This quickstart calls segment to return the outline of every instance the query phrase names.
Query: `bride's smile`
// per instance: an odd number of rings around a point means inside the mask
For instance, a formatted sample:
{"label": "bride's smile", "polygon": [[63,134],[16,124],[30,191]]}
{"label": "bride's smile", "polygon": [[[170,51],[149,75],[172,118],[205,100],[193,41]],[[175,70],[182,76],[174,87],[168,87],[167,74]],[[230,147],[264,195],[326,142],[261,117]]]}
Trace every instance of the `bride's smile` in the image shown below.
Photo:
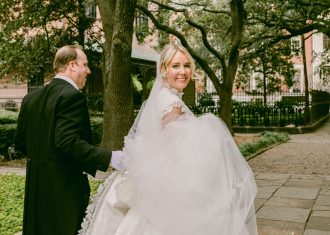
{"label": "bride's smile", "polygon": [[173,88],[177,89],[178,91],[182,92],[183,90],[188,84],[192,75],[192,71],[190,62],[186,56],[185,54],[178,50],[169,63],[167,69],[167,81],[170,87]]}

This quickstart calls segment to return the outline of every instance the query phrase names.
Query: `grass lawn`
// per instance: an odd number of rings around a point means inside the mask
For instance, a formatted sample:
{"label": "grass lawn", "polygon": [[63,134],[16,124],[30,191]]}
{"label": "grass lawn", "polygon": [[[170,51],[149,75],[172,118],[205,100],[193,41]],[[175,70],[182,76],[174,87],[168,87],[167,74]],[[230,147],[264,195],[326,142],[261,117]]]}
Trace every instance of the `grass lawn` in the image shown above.
{"label": "grass lawn", "polygon": [[[13,174],[7,175],[8,174],[2,175],[0,173],[0,180],[1,184],[0,191],[0,235],[12,235],[21,231],[22,231],[23,208],[24,196],[24,191],[25,177]],[[99,185],[103,181],[99,180],[91,179],[90,181],[91,191],[91,195],[95,194]]]}

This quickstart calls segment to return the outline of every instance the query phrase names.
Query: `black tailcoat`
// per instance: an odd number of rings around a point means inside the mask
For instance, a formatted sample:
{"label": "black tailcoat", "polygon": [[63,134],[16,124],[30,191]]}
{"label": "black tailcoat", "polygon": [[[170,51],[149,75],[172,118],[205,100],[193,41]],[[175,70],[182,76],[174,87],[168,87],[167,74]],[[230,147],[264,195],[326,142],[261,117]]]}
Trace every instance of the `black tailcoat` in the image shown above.
{"label": "black tailcoat", "polygon": [[97,170],[106,171],[109,165],[111,154],[111,150],[104,150],[92,145],[90,121],[87,106],[86,96],[63,79],[54,78],[51,83],[25,96],[22,102],[15,139],[15,147],[27,156],[27,165],[24,208],[23,235],[74,235],[80,227],[89,198],[90,189],[86,172],[94,176]]}

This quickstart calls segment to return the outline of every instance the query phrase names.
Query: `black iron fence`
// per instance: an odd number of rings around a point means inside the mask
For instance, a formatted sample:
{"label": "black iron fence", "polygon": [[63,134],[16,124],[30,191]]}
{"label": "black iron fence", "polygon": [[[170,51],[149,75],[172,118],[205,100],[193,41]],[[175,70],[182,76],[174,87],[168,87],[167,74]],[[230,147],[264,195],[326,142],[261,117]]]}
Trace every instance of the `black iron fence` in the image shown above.
{"label": "black iron fence", "polygon": [[[328,92],[320,91],[312,91],[309,95],[309,106],[306,108],[305,101],[305,93],[285,93],[281,92],[264,95],[256,93],[233,93],[232,118],[232,126],[263,126],[267,127],[272,126],[277,126],[281,127],[288,126],[302,126],[312,122],[316,122],[325,116],[329,115],[330,95]],[[220,108],[218,104],[219,97],[215,94],[208,94],[205,98],[205,94],[197,98],[197,106],[191,107],[194,113],[198,115],[209,112],[219,115]],[[203,105],[205,104],[214,104],[212,105]],[[212,99],[208,101],[207,99]]]}
{"label": "black iron fence", "polygon": [[[273,107],[269,106],[255,105],[252,104],[248,105],[234,105],[232,109],[232,126],[266,126],[264,127],[272,126],[281,126],[281,127],[290,125],[297,126],[306,125],[305,108],[303,107],[294,106],[282,107],[275,106]],[[209,107],[200,107],[196,106],[191,108],[195,114],[199,115],[210,112],[218,116],[220,112],[220,107],[211,106]]]}
{"label": "black iron fence", "polygon": [[233,108],[232,117],[232,125],[243,126],[284,126],[291,125],[298,126],[302,125],[306,123],[305,114],[305,108],[297,106],[288,106],[284,107],[276,106],[261,106],[255,105],[239,106],[235,105]]}
{"label": "black iron fence", "polygon": [[[259,92],[250,92],[246,91],[244,92],[234,92],[232,96],[232,99],[234,103],[249,103],[265,105],[269,105],[271,106],[276,104],[280,102],[280,103],[293,104],[300,103],[304,103],[305,101],[305,93],[297,92],[292,93],[288,92],[276,92],[268,93],[265,95]],[[219,96],[215,93],[206,93],[208,94],[206,98],[212,99],[216,105],[219,101]],[[201,97],[205,99],[205,93],[202,93],[197,95],[197,100],[198,102]],[[310,100],[311,102],[311,98],[310,96]]]}
{"label": "black iron fence", "polygon": [[[310,104],[307,111],[305,105],[305,93],[283,93],[281,92],[264,95],[255,92],[233,93],[232,118],[232,126],[289,126],[287,125],[297,126],[305,125],[310,122],[314,122],[329,114],[330,95],[328,92],[316,91],[310,92]],[[28,89],[27,85],[15,86],[11,85],[0,86],[0,108],[8,110],[18,111],[23,97],[32,89],[36,89],[33,87]],[[219,97],[215,94],[197,95],[197,105],[191,108],[194,113],[198,115],[209,112],[219,115]],[[87,94],[90,108],[94,111],[98,112],[102,112],[103,104],[103,95],[91,96]]]}
{"label": "black iron fence", "polygon": [[311,94],[312,98],[311,107],[311,119],[313,122],[316,121],[329,114],[330,98],[330,94],[329,92],[319,91],[312,91]]}

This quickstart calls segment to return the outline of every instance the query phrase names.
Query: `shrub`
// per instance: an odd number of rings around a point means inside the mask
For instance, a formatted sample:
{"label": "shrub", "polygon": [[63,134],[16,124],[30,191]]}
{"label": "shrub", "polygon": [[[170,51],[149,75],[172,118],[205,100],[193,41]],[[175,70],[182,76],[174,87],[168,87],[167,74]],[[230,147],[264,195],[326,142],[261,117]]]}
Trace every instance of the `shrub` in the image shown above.
{"label": "shrub", "polygon": [[238,121],[239,125],[239,126],[243,126],[247,123],[246,122],[245,116],[244,118],[243,116],[239,118],[239,123]]}
{"label": "shrub", "polygon": [[99,145],[101,143],[103,128],[103,119],[102,117],[98,117],[94,116],[90,118],[91,123],[92,133],[93,142],[95,145]]}
{"label": "shrub", "polygon": [[18,113],[11,111],[1,111],[0,114],[0,155],[4,156],[6,158],[4,159],[9,159],[8,147],[12,146],[13,145],[13,141],[16,128],[17,119],[18,117]]}
{"label": "shrub", "polygon": [[18,114],[17,112],[9,111],[1,111],[0,114],[0,125],[3,124],[11,124],[16,123],[18,118]]}
{"label": "shrub", "polygon": [[287,120],[283,118],[281,118],[279,122],[280,127],[283,127],[287,125]]}
{"label": "shrub", "polygon": [[296,127],[304,124],[304,119],[301,117],[296,117],[294,120],[294,124]]}
{"label": "shrub", "polygon": [[212,100],[212,95],[208,93],[202,93],[198,98],[198,102],[197,100],[198,106],[205,107],[211,106],[215,106],[215,103],[213,99]]}
{"label": "shrub", "polygon": [[[5,112],[0,112],[0,155],[5,156],[3,157],[7,160],[16,159],[21,157],[21,155],[17,154],[13,154],[9,157],[8,148],[13,145],[14,137],[16,129],[17,124],[18,113],[13,112],[9,111],[3,111]],[[103,128],[102,124],[103,122],[103,118],[101,117],[95,117],[91,116],[91,120],[92,136],[94,144],[99,145],[101,142]]]}
{"label": "shrub", "polygon": [[90,95],[88,97],[88,106],[91,112],[92,113],[96,112],[97,113],[103,112],[104,98],[102,94],[100,93],[92,95]]}
{"label": "shrub", "polygon": [[261,150],[273,145],[277,143],[281,143],[285,142],[289,140],[289,137],[288,133],[281,133],[268,131],[264,131],[259,134],[261,138],[258,141],[250,143],[246,143],[239,145],[239,148],[241,152],[244,157],[247,157]]}
{"label": "shrub", "polygon": [[255,126],[256,124],[257,123],[255,118],[253,116],[250,120],[249,118],[249,125],[251,126]]}
{"label": "shrub", "polygon": [[18,109],[17,105],[15,101],[11,99],[7,99],[9,100],[6,100],[3,106],[6,111],[12,111],[17,112],[18,110]]}
{"label": "shrub", "polygon": [[14,137],[16,128],[16,124],[3,124],[5,125],[0,124],[0,155],[3,155],[5,159],[10,159],[8,151],[8,147],[12,146],[13,144]]}
{"label": "shrub", "polygon": [[270,121],[269,117],[265,117],[264,120],[264,125],[266,126],[270,126]]}

